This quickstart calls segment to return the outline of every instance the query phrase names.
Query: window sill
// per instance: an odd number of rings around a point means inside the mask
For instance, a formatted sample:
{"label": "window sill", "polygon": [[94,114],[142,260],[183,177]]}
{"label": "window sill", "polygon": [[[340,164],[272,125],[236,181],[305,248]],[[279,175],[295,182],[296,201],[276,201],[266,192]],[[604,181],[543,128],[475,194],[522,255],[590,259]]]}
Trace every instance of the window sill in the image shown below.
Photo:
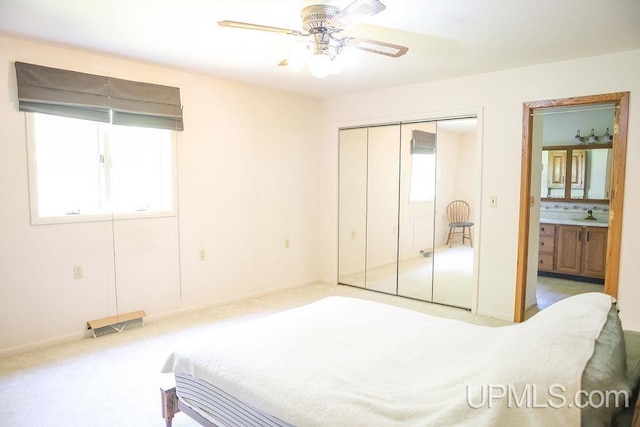
{"label": "window sill", "polygon": [[100,222],[113,221],[134,220],[156,218],[177,217],[177,212],[174,210],[170,211],[160,211],[138,212],[105,213],[101,214],[70,215],[41,217],[32,215],[31,220],[31,225],[69,224],[74,223]]}

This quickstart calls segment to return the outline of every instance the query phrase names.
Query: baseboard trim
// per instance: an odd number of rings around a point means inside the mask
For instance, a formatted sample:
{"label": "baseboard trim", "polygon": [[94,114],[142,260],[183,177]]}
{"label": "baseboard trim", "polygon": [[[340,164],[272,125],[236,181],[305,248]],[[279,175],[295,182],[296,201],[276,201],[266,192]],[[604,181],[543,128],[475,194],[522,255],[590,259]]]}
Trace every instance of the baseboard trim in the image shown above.
{"label": "baseboard trim", "polygon": [[488,310],[484,310],[478,309],[476,313],[475,314],[482,316],[494,318],[511,322],[514,322],[513,313],[507,313]]}
{"label": "baseboard trim", "polygon": [[78,341],[85,338],[85,332],[83,331],[45,339],[3,349],[0,349],[0,358],[3,358],[36,350],[57,345]]}
{"label": "baseboard trim", "polygon": [[[313,280],[259,291],[244,295],[217,300],[156,314],[151,315],[144,318],[144,324],[167,319],[192,312],[214,307],[233,303],[247,299],[255,298],[290,290],[313,284],[329,284],[320,280]],[[61,344],[65,344],[87,338],[93,336],[84,330],[67,334],[10,347],[4,349],[0,349],[0,358],[12,356]]]}
{"label": "baseboard trim", "polygon": [[161,313],[150,315],[145,318],[145,324],[167,319],[181,315],[234,303],[248,299],[256,298],[302,287],[314,284],[328,284],[319,280],[314,280],[310,281],[306,281],[295,284],[254,292],[240,296],[232,297],[189,306]]}

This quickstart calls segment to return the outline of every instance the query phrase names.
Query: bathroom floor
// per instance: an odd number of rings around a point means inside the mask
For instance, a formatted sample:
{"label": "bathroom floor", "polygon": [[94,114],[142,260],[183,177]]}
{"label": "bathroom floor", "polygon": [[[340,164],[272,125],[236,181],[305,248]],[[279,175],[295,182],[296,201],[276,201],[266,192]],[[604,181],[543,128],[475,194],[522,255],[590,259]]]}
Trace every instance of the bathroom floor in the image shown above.
{"label": "bathroom floor", "polygon": [[525,314],[525,319],[529,318],[541,310],[567,297],[583,293],[592,292],[604,292],[604,287],[600,284],[596,284],[543,276],[538,276],[536,296],[537,298],[537,304],[528,309]]}

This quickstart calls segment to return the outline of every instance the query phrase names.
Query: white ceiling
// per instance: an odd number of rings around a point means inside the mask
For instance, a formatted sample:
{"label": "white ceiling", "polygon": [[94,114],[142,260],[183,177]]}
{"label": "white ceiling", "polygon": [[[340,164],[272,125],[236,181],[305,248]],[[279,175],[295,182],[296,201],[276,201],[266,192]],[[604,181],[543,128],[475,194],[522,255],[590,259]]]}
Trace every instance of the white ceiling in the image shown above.
{"label": "white ceiling", "polygon": [[[640,49],[640,0],[383,0],[388,9],[365,22],[348,29],[346,33],[408,46],[410,51],[402,58],[392,58],[357,51],[356,62],[340,75],[317,80],[304,69],[296,73],[277,64],[288,55],[296,41],[295,36],[219,27],[216,22],[226,19],[301,30],[299,14],[302,7],[319,1],[295,0],[0,0],[0,33],[145,61],[218,77],[322,98],[466,75],[636,49]],[[334,0],[325,2],[344,9],[352,0]]]}

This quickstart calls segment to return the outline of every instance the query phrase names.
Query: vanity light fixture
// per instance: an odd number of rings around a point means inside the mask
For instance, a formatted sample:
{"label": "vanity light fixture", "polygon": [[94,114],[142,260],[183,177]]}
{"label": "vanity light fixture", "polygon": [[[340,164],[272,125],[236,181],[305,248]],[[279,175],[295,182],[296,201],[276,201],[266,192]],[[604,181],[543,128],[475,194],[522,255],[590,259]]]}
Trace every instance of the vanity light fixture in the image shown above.
{"label": "vanity light fixture", "polygon": [[582,137],[580,134],[580,130],[578,130],[574,138],[578,143],[582,144],[587,143],[591,144],[598,143],[612,143],[612,138],[609,132],[609,128],[607,128],[605,133],[601,136],[596,136],[593,129],[591,129],[591,134],[587,137]]}

